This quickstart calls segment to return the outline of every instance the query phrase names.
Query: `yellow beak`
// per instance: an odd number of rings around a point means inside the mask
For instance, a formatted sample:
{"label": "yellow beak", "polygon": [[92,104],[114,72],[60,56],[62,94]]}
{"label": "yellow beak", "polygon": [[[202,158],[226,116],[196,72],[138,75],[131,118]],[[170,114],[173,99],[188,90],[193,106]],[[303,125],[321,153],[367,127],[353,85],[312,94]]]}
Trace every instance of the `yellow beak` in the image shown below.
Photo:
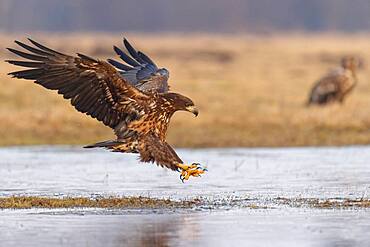
{"label": "yellow beak", "polygon": [[198,116],[199,112],[197,108],[194,106],[189,106],[185,108],[187,109],[186,110],[192,113],[196,116]]}

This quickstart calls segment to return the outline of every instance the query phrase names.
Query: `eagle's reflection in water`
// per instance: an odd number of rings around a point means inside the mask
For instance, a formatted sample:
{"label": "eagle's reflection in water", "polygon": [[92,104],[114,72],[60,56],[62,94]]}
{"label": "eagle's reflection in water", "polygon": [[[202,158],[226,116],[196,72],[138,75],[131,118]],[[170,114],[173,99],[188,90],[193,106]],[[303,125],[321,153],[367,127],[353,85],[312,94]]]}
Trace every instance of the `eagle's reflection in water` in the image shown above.
{"label": "eagle's reflection in water", "polygon": [[[163,212],[163,209],[157,212],[133,211],[135,212],[102,210],[94,211],[65,210],[57,212],[50,212],[50,211],[27,214],[11,214],[6,217],[7,224],[0,228],[0,239],[4,246],[14,246],[15,242],[19,246],[88,246],[90,247],[101,246],[109,247],[114,246],[135,246],[139,247],[144,246],[192,246],[198,238],[200,232],[197,214],[186,212]],[[21,224],[22,227],[17,227]]]}
{"label": "eagle's reflection in water", "polygon": [[5,239],[0,236],[0,240],[4,240],[4,243],[14,243],[15,240],[21,246],[90,246],[88,247],[103,246],[107,247],[116,246],[191,246],[196,243],[200,233],[199,221],[198,214],[186,212],[164,212],[161,210],[157,212],[133,211],[135,212],[119,211],[97,211],[93,212],[89,211],[65,211],[50,215],[49,212],[34,215],[10,217],[8,220],[14,220],[14,225],[21,220],[23,225],[22,230],[5,228],[8,233]]}
{"label": "eagle's reflection in water", "polygon": [[119,238],[119,243],[123,246],[135,246],[139,247],[146,246],[192,246],[192,243],[197,240],[199,232],[199,225],[197,222],[195,215],[188,216],[186,215],[163,215],[163,217],[150,217],[124,226],[125,231]]}

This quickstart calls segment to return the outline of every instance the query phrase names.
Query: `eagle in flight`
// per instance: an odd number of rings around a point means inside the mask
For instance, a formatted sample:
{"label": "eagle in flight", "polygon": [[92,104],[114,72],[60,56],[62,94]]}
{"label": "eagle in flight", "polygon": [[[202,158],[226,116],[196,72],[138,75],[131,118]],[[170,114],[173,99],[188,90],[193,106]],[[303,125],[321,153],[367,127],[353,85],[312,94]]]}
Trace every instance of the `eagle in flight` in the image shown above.
{"label": "eagle in flight", "polygon": [[166,133],[172,115],[177,111],[188,111],[197,116],[198,111],[192,100],[180,94],[169,91],[168,81],[170,73],[164,68],[160,68],[143,52],[135,50],[125,38],[123,42],[127,52],[125,52],[114,45],[114,50],[123,62],[110,59],[106,62],[79,53],[75,56],[67,55],[51,49],[33,40],[29,39],[30,44],[15,41],[24,51],[8,48],[9,51],[25,59],[21,60],[6,60],[11,64],[28,68],[8,74],[14,77],[30,80],[48,89],[55,90],[71,103],[77,110],[94,118],[113,129],[117,139],[105,141],[85,147],[89,148],[102,147],[116,152],[131,153],[138,153],[142,162],[155,162],[160,166],[179,172],[181,181],[188,180],[191,176],[198,177],[206,171],[199,163],[184,164],[174,150],[166,141]]}
{"label": "eagle in flight", "polygon": [[310,93],[308,101],[308,105],[315,104],[320,105],[324,105],[328,103],[337,102],[343,103],[345,98],[353,89],[357,83],[357,69],[361,67],[362,65],[360,60],[352,56],[347,56],[342,59],[341,63],[341,67],[335,69],[326,75],[317,82],[313,87]]}

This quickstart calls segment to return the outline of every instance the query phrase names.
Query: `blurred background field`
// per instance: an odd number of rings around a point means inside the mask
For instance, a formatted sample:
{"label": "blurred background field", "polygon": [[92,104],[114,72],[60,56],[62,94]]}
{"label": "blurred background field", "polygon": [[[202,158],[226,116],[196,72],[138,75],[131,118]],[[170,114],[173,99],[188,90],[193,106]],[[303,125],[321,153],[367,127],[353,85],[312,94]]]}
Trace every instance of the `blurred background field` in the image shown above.
{"label": "blurred background field", "polygon": [[[366,64],[370,59],[370,34],[362,33],[343,34],[292,32],[283,32],[260,35],[250,34],[181,33],[177,32],[147,33],[128,32],[122,33],[81,32],[61,33],[33,32],[27,36],[20,32],[10,34],[5,32],[0,35],[0,124],[0,145],[46,144],[85,144],[113,138],[112,131],[89,117],[77,112],[60,95],[27,81],[12,79],[6,74],[18,68],[2,61],[11,57],[4,47],[14,47],[13,39],[25,40],[29,36],[65,53],[72,54],[79,52],[103,59],[114,57],[112,45],[121,45],[123,34],[139,49],[147,53],[157,64],[170,70],[170,88],[191,97],[201,109],[198,119],[187,113],[177,113],[173,118],[169,131],[168,141],[178,147],[290,146],[364,144],[370,144],[370,69]],[[330,69],[337,66],[342,56],[351,54],[361,57],[365,62],[365,68],[359,72],[359,84],[343,105],[334,104],[326,107],[304,107],[309,91],[314,82]]]}
{"label": "blurred background field", "polygon": [[[0,145],[53,144],[85,144],[113,138],[112,131],[89,117],[77,112],[60,96],[30,82],[12,79],[6,74],[18,68],[2,62],[11,55],[4,47],[14,47],[13,39],[25,40],[29,37],[44,42],[51,47],[70,54],[78,52],[104,59],[114,57],[112,45],[121,45],[123,36],[127,37],[134,45],[152,57],[157,64],[170,70],[170,80],[171,88],[192,98],[200,107],[200,116],[196,119],[186,113],[176,113],[169,129],[168,141],[178,147],[288,146],[370,144],[370,65],[370,4],[368,0],[227,0],[155,0],[112,0],[108,1],[94,0],[0,0]],[[359,83],[343,105],[334,104],[326,107],[304,107],[311,87],[328,70],[337,66],[343,55],[358,55],[365,63],[364,69],[359,72]]]}

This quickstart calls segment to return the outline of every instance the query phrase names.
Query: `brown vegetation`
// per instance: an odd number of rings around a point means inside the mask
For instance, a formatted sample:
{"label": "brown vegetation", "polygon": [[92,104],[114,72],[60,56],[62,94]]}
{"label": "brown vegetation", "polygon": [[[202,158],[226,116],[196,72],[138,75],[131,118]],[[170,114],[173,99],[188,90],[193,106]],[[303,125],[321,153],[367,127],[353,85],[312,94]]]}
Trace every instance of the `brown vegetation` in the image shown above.
{"label": "brown vegetation", "polygon": [[[98,198],[70,197],[56,198],[32,196],[14,196],[8,197],[0,198],[0,209],[18,209],[41,208],[100,208],[123,209],[187,209],[205,206],[210,209],[217,209],[220,205],[210,203],[209,201],[205,201],[201,198],[197,198],[192,200],[176,201],[168,199],[160,199],[144,197],[116,197]],[[266,209],[273,208],[277,206],[287,206],[295,208],[302,208],[341,209],[370,208],[370,200],[366,199],[328,199],[306,198],[285,198],[280,197],[273,199],[268,205],[257,203],[256,205],[255,201],[251,201],[251,203],[241,204],[237,201],[231,202],[230,206],[244,207],[252,209]]]}
{"label": "brown vegetation", "polygon": [[370,208],[370,200],[368,199],[328,199],[306,198],[292,199],[284,198],[277,198],[275,202],[281,205],[288,205],[292,207],[307,207],[325,209],[336,209],[341,208],[339,209],[356,208]]}
{"label": "brown vegetation", "polygon": [[42,208],[73,208],[77,207],[96,208],[109,208],[132,209],[152,209],[159,208],[163,209],[170,208],[189,208],[194,206],[195,202],[186,201],[180,202],[174,201],[167,199],[155,199],[144,197],[118,197],[93,199],[81,197],[71,198],[73,197],[61,198],[55,198],[24,196],[14,197],[0,198],[0,209],[12,208],[13,209]]}
{"label": "brown vegetation", "polygon": [[[366,61],[370,61],[370,36],[366,35],[343,36],[339,35],[297,35],[260,37],[221,35],[184,35],[176,34],[148,35],[126,34],[130,41],[150,55],[161,66],[167,67],[170,71],[170,80],[171,88],[193,98],[200,108],[200,114],[197,119],[186,113],[178,113],[174,116],[169,131],[169,142],[179,147],[274,146],[328,145],[361,144],[370,143],[370,85],[368,81],[370,70],[366,68],[359,72],[359,84],[343,105],[334,104],[326,107],[304,107],[309,91],[313,83],[330,68],[337,65],[342,56],[350,54],[357,55]],[[86,144],[113,138],[111,130],[92,119],[79,113],[56,93],[29,82],[9,78],[6,74],[18,68],[0,61],[0,144],[5,145],[36,144]],[[105,59],[114,56],[111,48],[113,44],[120,45],[121,36],[104,34],[66,35],[33,34],[32,38],[42,41],[52,47],[71,54],[79,52]],[[2,47],[13,46],[12,42],[15,38],[24,40],[23,35],[10,35],[0,35],[0,43]],[[11,55],[4,49],[0,49],[1,60],[7,59]]]}

